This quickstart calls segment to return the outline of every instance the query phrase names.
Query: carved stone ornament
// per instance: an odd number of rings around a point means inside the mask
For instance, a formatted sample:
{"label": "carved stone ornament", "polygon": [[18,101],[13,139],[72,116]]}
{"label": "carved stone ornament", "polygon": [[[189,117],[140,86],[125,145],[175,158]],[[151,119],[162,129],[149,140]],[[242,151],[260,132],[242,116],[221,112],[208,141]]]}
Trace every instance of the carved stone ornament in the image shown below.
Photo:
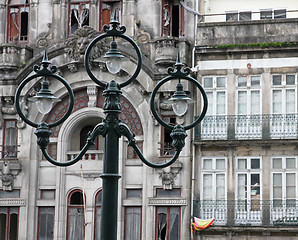
{"label": "carved stone ornament", "polygon": [[36,43],[37,48],[44,48],[49,46],[49,42],[52,38],[52,25],[53,24],[49,23],[47,25],[49,29],[47,33],[46,33],[44,37],[39,38]]}
{"label": "carved stone ornament", "polygon": [[[77,29],[69,38],[66,43],[66,50],[72,60],[75,61],[83,62],[84,60],[84,56],[86,49],[91,41],[97,36],[101,33],[88,26],[84,26],[82,27]],[[104,43],[100,42],[97,45],[92,48],[91,57],[93,59],[95,59],[99,57],[105,52],[103,48],[103,44]]]}
{"label": "carved stone ornament", "polygon": [[175,163],[170,166],[166,168],[160,169],[156,169],[156,170],[159,174],[162,181],[163,188],[166,190],[172,190],[173,188],[175,178],[182,168],[182,163],[177,160]]}
{"label": "carved stone ornament", "polygon": [[14,162],[9,161],[5,161],[1,164],[0,162],[0,167],[1,173],[0,171],[2,183],[2,187],[4,191],[13,191],[14,184],[14,180],[21,170],[21,166],[20,163],[13,161]]}

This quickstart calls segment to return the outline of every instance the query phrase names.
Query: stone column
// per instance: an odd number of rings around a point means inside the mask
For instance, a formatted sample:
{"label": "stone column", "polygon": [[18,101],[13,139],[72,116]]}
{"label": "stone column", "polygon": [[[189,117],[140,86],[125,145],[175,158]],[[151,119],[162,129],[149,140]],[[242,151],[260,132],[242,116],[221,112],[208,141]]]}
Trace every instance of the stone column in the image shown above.
{"label": "stone column", "polygon": [[[0,22],[3,23],[7,22],[6,19],[7,18],[6,5],[1,3],[0,4]],[[5,35],[6,29],[7,24],[1,24],[0,27],[0,41],[1,43],[5,43],[6,41]]]}

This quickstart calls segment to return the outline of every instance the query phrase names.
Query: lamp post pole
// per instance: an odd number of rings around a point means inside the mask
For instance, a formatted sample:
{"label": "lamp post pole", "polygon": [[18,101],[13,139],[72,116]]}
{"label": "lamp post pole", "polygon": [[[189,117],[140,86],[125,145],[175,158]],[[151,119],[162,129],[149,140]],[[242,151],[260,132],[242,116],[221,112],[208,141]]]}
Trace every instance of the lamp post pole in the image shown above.
{"label": "lamp post pole", "polygon": [[[28,124],[36,129],[37,142],[44,156],[48,161],[57,166],[64,167],[72,165],[78,162],[88,150],[98,136],[102,135],[105,139],[103,166],[102,183],[102,202],[101,227],[100,232],[101,236],[101,240],[117,240],[117,234],[118,185],[119,177],[119,138],[124,135],[128,140],[128,145],[132,147],[142,162],[150,167],[157,168],[163,168],[168,166],[176,161],[185,144],[186,131],[192,128],[197,124],[203,120],[207,110],[207,96],[200,83],[190,76],[190,68],[184,68],[180,60],[179,54],[174,68],[168,68],[169,75],[160,81],[153,90],[150,101],[150,108],[156,120],[164,127],[172,131],[171,136],[173,140],[172,145],[175,149],[174,155],[168,162],[161,164],[156,164],[147,160],[141,152],[137,145],[133,134],[128,127],[119,118],[121,111],[121,106],[120,101],[122,94],[121,89],[133,82],[137,77],[141,69],[142,63],[142,58],[140,50],[136,43],[132,39],[125,35],[125,26],[120,27],[115,15],[110,23],[110,27],[104,26],[104,33],[93,39],[86,50],[85,57],[85,67],[88,74],[93,81],[101,87],[105,89],[103,94],[105,98],[103,109],[104,109],[105,118],[101,123],[97,124],[88,136],[86,143],[80,152],[73,160],[67,161],[59,161],[51,158],[47,151],[47,147],[50,141],[51,131],[50,129],[64,122],[71,114],[74,104],[74,95],[72,89],[65,79],[56,74],[57,67],[53,66],[50,67],[46,50],[43,60],[39,66],[34,66],[35,73],[22,81],[17,90],[15,96],[16,109],[20,117]],[[62,83],[66,88],[69,94],[69,104],[68,109],[64,115],[58,121],[51,123],[36,123],[32,121],[23,114],[20,105],[20,98],[21,92],[26,84],[36,78],[40,79],[40,77],[50,78],[54,78]],[[129,79],[119,84],[113,80],[108,83],[100,81],[92,72],[90,66],[90,57],[91,49],[102,39],[112,37],[111,47],[105,56],[108,70],[112,73],[117,73],[121,68],[120,61],[123,57],[117,48],[117,44],[114,38],[122,38],[131,44],[137,53],[138,60],[136,69]],[[192,101],[187,96],[180,81],[182,79],[189,81],[195,85],[201,93],[203,102],[201,115],[190,124],[185,126],[179,125],[173,126],[163,121],[156,110],[155,101],[155,96],[162,85],[174,79],[178,79],[177,89],[170,100],[173,104],[173,110],[179,117],[187,112],[187,103]],[[46,114],[52,102],[57,102],[60,100],[55,98],[48,88],[48,83],[44,81],[40,90],[35,97],[31,98],[32,101],[38,101],[38,105],[41,113]],[[43,106],[43,101],[47,107]]]}

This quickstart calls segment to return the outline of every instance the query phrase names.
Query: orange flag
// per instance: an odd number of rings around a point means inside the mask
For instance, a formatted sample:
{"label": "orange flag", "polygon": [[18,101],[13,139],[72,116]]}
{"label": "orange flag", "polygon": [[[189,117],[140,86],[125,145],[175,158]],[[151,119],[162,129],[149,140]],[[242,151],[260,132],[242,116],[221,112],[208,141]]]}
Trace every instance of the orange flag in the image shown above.
{"label": "orange flag", "polygon": [[206,220],[202,219],[201,219],[194,217],[194,221],[195,222],[191,223],[191,229],[194,233],[195,230],[200,230],[204,229],[208,227],[213,223],[215,219],[214,218]]}

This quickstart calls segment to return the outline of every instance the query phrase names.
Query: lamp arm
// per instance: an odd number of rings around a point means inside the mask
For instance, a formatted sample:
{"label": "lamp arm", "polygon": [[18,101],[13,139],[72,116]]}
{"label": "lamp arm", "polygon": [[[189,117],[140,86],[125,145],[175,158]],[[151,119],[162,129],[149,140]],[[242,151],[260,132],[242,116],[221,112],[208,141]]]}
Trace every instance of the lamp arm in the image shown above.
{"label": "lamp arm", "polygon": [[73,160],[65,162],[60,162],[53,159],[48,153],[46,149],[49,143],[49,138],[52,133],[52,132],[49,128],[48,124],[43,122],[38,126],[36,131],[34,132],[37,136],[37,142],[41,150],[43,155],[48,161],[54,165],[58,166],[63,167],[69,166],[74,164],[81,160],[90,147],[90,146],[95,144],[94,141],[99,135],[101,135],[105,136],[107,132],[108,128],[108,124],[104,122],[100,123],[94,127],[94,129],[89,134],[86,143],[79,153]]}
{"label": "lamp arm", "polygon": [[181,125],[176,125],[173,130],[171,134],[172,139],[173,137],[173,142],[172,144],[176,151],[172,159],[165,163],[160,164],[156,164],[151,162],[147,160],[140,150],[136,143],[135,136],[130,130],[127,125],[121,122],[120,121],[117,125],[116,123],[115,129],[118,133],[121,137],[121,135],[125,136],[128,140],[129,141],[128,145],[132,147],[135,151],[143,163],[150,167],[155,168],[163,168],[169,166],[175,162],[179,156],[181,151],[185,144],[185,139],[187,135],[184,129]]}

